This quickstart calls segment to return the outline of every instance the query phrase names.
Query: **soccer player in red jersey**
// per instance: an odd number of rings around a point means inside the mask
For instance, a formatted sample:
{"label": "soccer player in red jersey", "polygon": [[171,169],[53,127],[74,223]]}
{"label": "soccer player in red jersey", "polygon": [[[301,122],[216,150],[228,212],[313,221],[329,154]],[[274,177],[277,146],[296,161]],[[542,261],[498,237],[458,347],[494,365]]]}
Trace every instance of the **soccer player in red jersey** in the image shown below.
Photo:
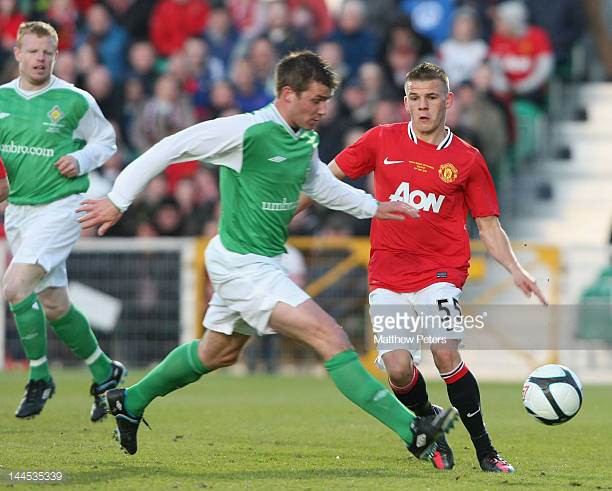
{"label": "soccer player in red jersey", "polygon": [[4,164],[1,158],[0,159],[0,179],[3,179],[7,177],[6,169],[4,166]]}
{"label": "soccer player in red jersey", "polygon": [[[478,150],[456,136],[445,124],[446,111],[454,102],[446,73],[433,63],[422,63],[407,74],[405,86],[405,105],[412,122],[380,125],[371,129],[341,153],[328,165],[336,177],[355,179],[374,171],[376,199],[381,200],[401,200],[420,210],[420,217],[399,222],[373,220],[371,228],[371,249],[369,267],[370,305],[405,306],[418,314],[423,306],[433,306],[440,316],[459,308],[458,300],[467,277],[470,255],[469,235],[466,229],[467,212],[471,213],[477,224],[481,238],[489,253],[511,274],[515,284],[528,296],[535,294],[543,304],[547,303],[531,275],[520,265],[498,220],[499,208],[494,185],[486,163]],[[435,363],[446,385],[450,401],[456,408],[473,441],[481,468],[485,471],[510,473],[515,469],[500,456],[493,446],[483,421],[478,384],[474,376],[461,359],[458,339],[449,339],[445,344],[430,344]],[[389,350],[379,346],[378,364],[388,372],[390,385],[399,400],[418,415],[432,414],[438,409],[429,402],[424,378],[415,365],[420,359],[420,348],[403,346]],[[449,469],[454,465],[452,451],[445,439],[441,439],[432,463],[437,469]]]}
{"label": "soccer player in red jersey", "polygon": [[[0,202],[5,201],[8,197],[9,191],[9,187],[6,170],[3,162],[0,157]],[[4,232],[0,236],[4,237]]]}

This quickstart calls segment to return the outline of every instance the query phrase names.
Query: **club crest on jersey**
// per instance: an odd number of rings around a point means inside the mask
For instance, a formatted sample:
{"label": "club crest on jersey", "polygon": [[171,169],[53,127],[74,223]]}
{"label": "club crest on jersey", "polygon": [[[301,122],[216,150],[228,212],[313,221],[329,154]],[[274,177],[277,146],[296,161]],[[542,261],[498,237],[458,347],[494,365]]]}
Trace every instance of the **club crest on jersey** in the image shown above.
{"label": "club crest on jersey", "polygon": [[52,121],[49,123],[45,122],[44,125],[48,127],[46,132],[53,133],[58,133],[65,125],[58,123],[63,119],[65,115],[59,106],[55,105],[47,114],[48,118]]}
{"label": "club crest on jersey", "polygon": [[56,124],[57,123],[64,117],[64,113],[61,110],[59,106],[55,105],[47,114],[47,116],[51,119],[52,123]]}
{"label": "club crest on jersey", "polygon": [[458,171],[456,167],[451,163],[445,163],[440,166],[438,172],[440,179],[446,183],[451,183],[455,181],[458,175]]}

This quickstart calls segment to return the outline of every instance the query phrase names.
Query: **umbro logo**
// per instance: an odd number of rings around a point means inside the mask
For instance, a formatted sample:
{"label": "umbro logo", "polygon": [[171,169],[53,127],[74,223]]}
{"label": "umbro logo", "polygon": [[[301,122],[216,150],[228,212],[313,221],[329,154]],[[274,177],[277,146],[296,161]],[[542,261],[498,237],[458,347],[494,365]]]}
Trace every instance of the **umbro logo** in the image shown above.
{"label": "umbro logo", "polygon": [[12,114],[5,112],[0,112],[0,120],[4,119],[5,118],[10,116]]}
{"label": "umbro logo", "polygon": [[279,155],[278,156],[272,157],[267,160],[276,163],[280,163],[286,160],[288,160],[284,157]]}
{"label": "umbro logo", "polygon": [[383,160],[384,165],[391,165],[396,164],[403,163],[406,161],[400,160],[389,160],[388,157],[385,157],[384,162]]}

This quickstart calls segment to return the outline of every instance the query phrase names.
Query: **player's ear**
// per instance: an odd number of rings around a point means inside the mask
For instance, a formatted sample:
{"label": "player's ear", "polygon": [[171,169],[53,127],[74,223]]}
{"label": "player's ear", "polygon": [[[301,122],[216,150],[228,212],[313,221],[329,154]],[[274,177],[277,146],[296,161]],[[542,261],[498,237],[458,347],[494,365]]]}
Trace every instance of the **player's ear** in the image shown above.
{"label": "player's ear", "polygon": [[449,91],[447,95],[445,105],[446,109],[448,109],[453,105],[454,101],[454,93],[451,91]]}
{"label": "player's ear", "polygon": [[288,103],[292,102],[296,95],[295,91],[289,86],[283,86],[281,90],[279,96],[279,98]]}

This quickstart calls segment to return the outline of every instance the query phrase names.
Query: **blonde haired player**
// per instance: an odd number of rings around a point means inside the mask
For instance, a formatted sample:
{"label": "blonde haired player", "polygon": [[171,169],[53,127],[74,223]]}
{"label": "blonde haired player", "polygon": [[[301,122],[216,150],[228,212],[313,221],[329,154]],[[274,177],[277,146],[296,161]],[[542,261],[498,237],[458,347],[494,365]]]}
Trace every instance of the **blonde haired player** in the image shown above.
{"label": "blonde haired player", "polygon": [[[374,172],[376,198],[404,202],[420,209],[420,219],[399,222],[372,221],[369,278],[371,312],[406,308],[416,316],[444,318],[461,314],[459,303],[462,288],[468,276],[470,249],[466,220],[468,211],[474,217],[482,240],[489,253],[511,274],[516,286],[528,296],[534,295],[545,305],[546,300],[530,274],[521,266],[499,221],[499,208],[493,182],[486,163],[478,150],[456,136],[445,124],[446,112],[454,102],[446,73],[433,63],[421,63],[406,75],[404,106],[410,115],[410,122],[376,126],[339,154],[328,166],[339,180],[347,176],[353,179]],[[456,408],[472,440],[481,469],[487,472],[511,473],[515,470],[494,448],[484,424],[477,381],[462,359],[458,348],[462,332],[449,332],[443,337],[444,342],[430,344],[434,361],[446,386],[450,402]],[[419,416],[434,414],[442,409],[430,403],[424,378],[416,366],[421,357],[420,342],[411,344],[378,345],[378,365],[387,371],[391,388],[399,400]],[[455,463],[452,451],[443,434],[431,462],[437,469],[451,469]]]}
{"label": "blonde haired player", "polygon": [[116,386],[127,372],[119,362],[114,362],[101,350],[86,318],[70,301],[67,291],[66,260],[80,235],[80,228],[74,212],[89,186],[88,173],[105,162],[116,150],[114,129],[105,118],[91,95],[52,75],[57,52],[58,37],[54,27],[42,22],[27,22],[20,25],[14,54],[19,66],[19,78],[0,86],[0,151],[10,182],[9,204],[5,214],[5,230],[13,257],[3,279],[3,292],[15,320],[23,348],[31,366],[24,396],[16,411],[17,418],[30,418],[39,414],[56,389],[48,366],[46,323],[47,319],[58,336],[78,358],[86,362],[92,374],[91,396],[95,397],[89,418],[96,422],[105,416],[101,395],[103,391]]}

